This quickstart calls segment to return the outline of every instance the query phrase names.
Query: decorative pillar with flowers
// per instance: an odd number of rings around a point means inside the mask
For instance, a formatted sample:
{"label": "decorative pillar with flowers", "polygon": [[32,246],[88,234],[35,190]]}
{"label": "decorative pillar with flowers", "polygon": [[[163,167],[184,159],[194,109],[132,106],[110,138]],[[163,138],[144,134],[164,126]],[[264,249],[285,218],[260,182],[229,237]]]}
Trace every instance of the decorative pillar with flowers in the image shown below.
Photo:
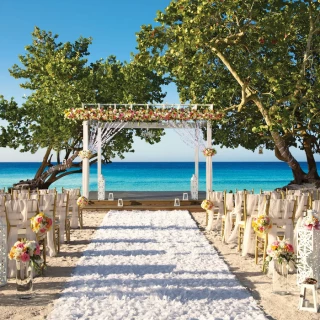
{"label": "decorative pillar with flowers", "polygon": [[298,229],[298,233],[297,254],[299,261],[297,268],[297,281],[298,285],[304,282],[306,278],[315,278],[317,281],[317,286],[319,289],[320,273],[320,224],[318,219],[315,214],[312,210],[308,210],[308,215],[303,220],[301,225]]}
{"label": "decorative pillar with flowers", "polygon": [[0,217],[0,287],[6,285],[7,283],[7,225],[2,217]]}

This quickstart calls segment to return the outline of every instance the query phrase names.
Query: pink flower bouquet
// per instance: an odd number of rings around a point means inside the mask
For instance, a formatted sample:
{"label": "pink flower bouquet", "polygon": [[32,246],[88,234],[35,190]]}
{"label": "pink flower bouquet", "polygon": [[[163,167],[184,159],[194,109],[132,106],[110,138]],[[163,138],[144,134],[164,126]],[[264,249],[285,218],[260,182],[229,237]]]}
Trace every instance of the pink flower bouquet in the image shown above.
{"label": "pink flower bouquet", "polygon": [[10,251],[8,255],[10,260],[14,260],[23,262],[27,262],[31,261],[31,264],[37,269],[39,269],[41,260],[40,253],[40,248],[39,244],[35,241],[31,241],[24,239],[25,240],[18,241],[14,244]]}

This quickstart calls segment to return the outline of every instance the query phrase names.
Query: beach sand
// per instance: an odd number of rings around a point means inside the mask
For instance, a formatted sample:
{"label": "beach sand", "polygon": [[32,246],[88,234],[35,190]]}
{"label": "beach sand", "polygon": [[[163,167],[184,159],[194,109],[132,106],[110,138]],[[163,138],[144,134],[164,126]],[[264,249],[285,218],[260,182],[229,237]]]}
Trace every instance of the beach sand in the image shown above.
{"label": "beach sand", "polygon": [[[34,279],[34,298],[30,300],[17,300],[15,293],[15,280],[10,278],[7,286],[0,288],[0,319],[44,319],[53,307],[53,303],[58,297],[83,251],[97,228],[100,225],[105,213],[101,212],[84,212],[84,229],[75,229],[71,231],[71,243],[62,245],[60,254],[56,257],[48,258],[48,267],[43,277],[38,277]],[[299,295],[298,288],[295,283],[296,279],[295,275],[290,276],[290,282],[291,294],[286,296],[280,296],[272,293],[272,280],[267,276],[261,272],[261,266],[255,265],[253,257],[245,258],[241,257],[234,245],[226,245],[221,242],[220,234],[214,231],[210,232],[203,231],[207,238],[221,255],[242,284],[250,291],[252,295],[258,302],[267,315],[270,315],[270,319],[297,319],[301,320],[320,319],[320,314],[316,314],[298,311],[298,305]],[[198,224],[201,230],[204,230],[205,212],[200,213],[193,213],[192,216]],[[212,268],[214,271],[214,264]]]}

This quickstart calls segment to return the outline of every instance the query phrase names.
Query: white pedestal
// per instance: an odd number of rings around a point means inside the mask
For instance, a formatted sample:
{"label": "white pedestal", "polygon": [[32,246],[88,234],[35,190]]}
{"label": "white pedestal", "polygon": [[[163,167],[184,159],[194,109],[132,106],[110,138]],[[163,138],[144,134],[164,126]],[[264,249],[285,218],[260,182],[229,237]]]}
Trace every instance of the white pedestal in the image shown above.
{"label": "white pedestal", "polygon": [[297,255],[299,263],[297,269],[297,281],[298,285],[302,284],[306,278],[313,278],[317,280],[317,287],[319,287],[320,277],[320,231],[314,229],[310,230],[305,229],[303,226],[298,229],[298,236]]}
{"label": "white pedestal", "polygon": [[0,217],[0,287],[6,285],[7,283],[7,258],[8,260],[7,253],[7,226],[4,220],[4,218]]}
{"label": "white pedestal", "polygon": [[191,179],[191,199],[194,200],[198,200],[198,179],[194,174]]}
{"label": "white pedestal", "polygon": [[98,200],[105,200],[105,180],[102,175],[100,175],[98,181]]}

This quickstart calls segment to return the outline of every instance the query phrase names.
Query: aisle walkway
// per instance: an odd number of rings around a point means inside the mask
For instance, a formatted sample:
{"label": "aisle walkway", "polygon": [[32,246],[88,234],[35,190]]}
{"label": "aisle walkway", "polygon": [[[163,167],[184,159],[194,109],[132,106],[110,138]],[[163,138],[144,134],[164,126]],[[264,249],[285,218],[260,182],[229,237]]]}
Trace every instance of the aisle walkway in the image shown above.
{"label": "aisle walkway", "polygon": [[114,320],[141,319],[145,320],[192,319],[208,320],[213,319],[250,319],[259,320],[265,318],[254,300],[235,278],[213,248],[201,233],[187,211],[161,211],[153,212],[111,211],[106,215],[100,228],[78,264],[68,286],[57,301],[48,319],[103,319]]}

